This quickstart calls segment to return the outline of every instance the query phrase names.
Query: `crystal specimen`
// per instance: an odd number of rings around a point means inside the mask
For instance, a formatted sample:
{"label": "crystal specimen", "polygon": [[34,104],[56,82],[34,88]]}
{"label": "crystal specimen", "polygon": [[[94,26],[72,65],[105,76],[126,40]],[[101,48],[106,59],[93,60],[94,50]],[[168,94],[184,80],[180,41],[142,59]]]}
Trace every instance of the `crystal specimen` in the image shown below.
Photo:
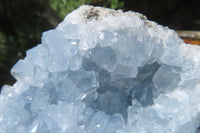
{"label": "crystal specimen", "polygon": [[18,61],[11,71],[12,74],[18,81],[12,86],[5,85],[2,89],[0,97],[0,133],[196,133],[200,122],[199,118],[200,104],[200,47],[186,44],[180,39],[174,31],[147,20],[145,16],[134,12],[123,12],[99,7],[87,6],[83,6],[67,15],[64,21],[55,29],[43,33],[42,39],[42,43],[27,51],[25,59]]}

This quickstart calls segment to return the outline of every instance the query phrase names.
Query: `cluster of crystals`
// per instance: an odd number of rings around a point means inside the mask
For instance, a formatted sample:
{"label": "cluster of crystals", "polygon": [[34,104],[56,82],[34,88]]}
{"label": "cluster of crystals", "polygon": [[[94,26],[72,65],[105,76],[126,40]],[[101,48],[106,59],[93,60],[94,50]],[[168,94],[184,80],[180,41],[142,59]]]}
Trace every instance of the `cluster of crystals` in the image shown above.
{"label": "cluster of crystals", "polygon": [[0,133],[156,133],[160,132],[173,133],[195,133],[199,123],[200,123],[198,115],[200,108],[200,68],[200,47],[187,45],[183,43],[174,31],[147,20],[145,17],[138,13],[117,11],[98,7],[87,6],[83,6],[69,14],[64,20],[56,29],[45,32],[42,38],[42,43],[27,51],[25,59],[18,61],[11,71],[12,74],[18,81],[12,86],[5,85],[2,89],[0,97]]}

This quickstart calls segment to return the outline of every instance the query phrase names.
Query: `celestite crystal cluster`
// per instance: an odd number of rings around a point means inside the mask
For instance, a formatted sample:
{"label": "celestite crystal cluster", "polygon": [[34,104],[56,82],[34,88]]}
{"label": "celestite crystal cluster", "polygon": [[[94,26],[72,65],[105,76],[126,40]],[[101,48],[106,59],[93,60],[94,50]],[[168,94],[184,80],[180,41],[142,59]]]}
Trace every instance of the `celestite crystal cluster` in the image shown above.
{"label": "celestite crystal cluster", "polygon": [[25,59],[18,61],[11,71],[12,74],[18,81],[12,86],[5,85],[2,89],[0,97],[0,133],[195,133],[200,123],[200,47],[185,44],[177,35],[174,31],[146,19],[146,17],[138,13],[132,12],[123,12],[99,7],[87,6],[83,6],[67,15],[64,21],[55,29],[43,33],[42,39],[42,43],[27,51]]}

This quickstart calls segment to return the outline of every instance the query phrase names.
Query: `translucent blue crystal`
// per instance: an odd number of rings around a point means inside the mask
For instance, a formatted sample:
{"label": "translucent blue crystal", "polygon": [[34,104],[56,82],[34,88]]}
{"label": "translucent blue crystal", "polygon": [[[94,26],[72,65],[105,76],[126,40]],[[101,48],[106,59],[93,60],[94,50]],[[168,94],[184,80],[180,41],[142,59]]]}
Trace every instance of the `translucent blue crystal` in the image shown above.
{"label": "translucent blue crystal", "polygon": [[57,28],[43,33],[42,39],[42,43],[27,51],[24,59],[18,61],[11,71],[12,75],[17,79],[16,83],[12,86],[5,85],[2,89],[0,97],[0,133],[193,133],[198,132],[197,128],[200,123],[199,115],[200,109],[200,47],[186,44],[180,39],[174,31],[146,19],[146,17],[138,13],[132,12],[123,12],[99,7],[87,6],[82,6],[68,15],[67,15],[64,21],[59,24]]}

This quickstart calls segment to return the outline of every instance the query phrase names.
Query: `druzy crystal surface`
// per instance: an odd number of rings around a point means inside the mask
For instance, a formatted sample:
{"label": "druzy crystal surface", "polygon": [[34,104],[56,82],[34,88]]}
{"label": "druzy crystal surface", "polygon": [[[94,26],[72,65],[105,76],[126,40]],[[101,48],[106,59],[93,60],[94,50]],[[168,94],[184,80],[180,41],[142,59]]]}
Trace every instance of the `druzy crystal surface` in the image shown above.
{"label": "druzy crystal surface", "polygon": [[196,133],[200,123],[200,118],[199,114],[200,108],[200,47],[185,44],[177,35],[174,31],[146,19],[146,17],[138,13],[132,12],[123,12],[104,8],[88,6],[83,6],[67,15],[63,22],[59,24],[57,28],[43,33],[42,39],[42,43],[27,51],[24,59],[18,61],[11,71],[12,75],[17,79],[16,83],[12,86],[5,85],[2,89],[0,97],[0,133]]}

